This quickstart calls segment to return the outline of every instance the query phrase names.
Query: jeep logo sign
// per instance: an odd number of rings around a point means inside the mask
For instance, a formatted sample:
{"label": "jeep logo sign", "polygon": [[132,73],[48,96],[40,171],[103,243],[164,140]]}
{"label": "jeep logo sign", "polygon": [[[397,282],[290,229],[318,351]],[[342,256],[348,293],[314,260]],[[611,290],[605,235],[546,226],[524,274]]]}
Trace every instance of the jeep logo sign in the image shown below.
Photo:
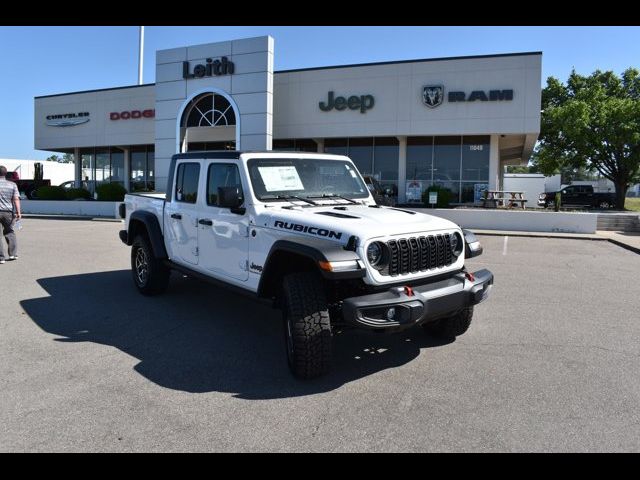
{"label": "jeep logo sign", "polygon": [[362,95],[358,96],[354,95],[348,97],[348,99],[342,96],[334,97],[334,91],[328,91],[328,98],[326,102],[319,102],[319,108],[323,111],[329,111],[333,109],[340,111],[344,110],[347,108],[351,110],[360,110],[360,113],[363,114],[374,106],[375,102],[373,95]]}

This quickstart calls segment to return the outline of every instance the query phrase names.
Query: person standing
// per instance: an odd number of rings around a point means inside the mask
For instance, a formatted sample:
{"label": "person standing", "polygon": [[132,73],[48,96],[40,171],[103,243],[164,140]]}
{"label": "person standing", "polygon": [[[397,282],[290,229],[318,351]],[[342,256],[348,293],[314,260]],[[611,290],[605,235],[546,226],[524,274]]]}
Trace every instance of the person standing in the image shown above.
{"label": "person standing", "polygon": [[[18,258],[17,253],[17,240],[13,228],[15,220],[21,219],[21,209],[19,193],[17,186],[14,182],[6,180],[7,168],[4,166],[0,166],[0,228],[3,230],[3,234],[8,244],[8,260],[15,260]],[[0,264],[5,264],[4,244],[0,238]]]}

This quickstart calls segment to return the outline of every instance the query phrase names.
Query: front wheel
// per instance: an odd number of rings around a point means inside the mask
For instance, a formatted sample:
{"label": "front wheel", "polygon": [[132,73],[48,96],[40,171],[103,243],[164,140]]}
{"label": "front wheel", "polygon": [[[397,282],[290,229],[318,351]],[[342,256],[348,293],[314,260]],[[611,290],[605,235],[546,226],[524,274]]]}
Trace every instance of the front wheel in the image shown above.
{"label": "front wheel", "polygon": [[453,316],[441,319],[431,323],[423,324],[423,328],[428,332],[436,336],[450,338],[459,336],[465,333],[468,329],[471,323],[473,315],[473,307],[469,307],[462,310]]}
{"label": "front wheel", "polygon": [[287,355],[289,367],[294,375],[303,379],[312,379],[330,371],[332,354],[332,335],[328,307],[321,279],[316,272],[292,273],[283,278],[283,316]]}
{"label": "front wheel", "polygon": [[165,291],[169,283],[170,271],[155,255],[148,239],[145,235],[138,235],[133,241],[131,253],[131,266],[134,283],[139,291],[144,295],[153,295],[161,293]]}
{"label": "front wheel", "polygon": [[611,205],[608,201],[604,200],[598,203],[598,207],[601,209],[608,209],[612,206]]}

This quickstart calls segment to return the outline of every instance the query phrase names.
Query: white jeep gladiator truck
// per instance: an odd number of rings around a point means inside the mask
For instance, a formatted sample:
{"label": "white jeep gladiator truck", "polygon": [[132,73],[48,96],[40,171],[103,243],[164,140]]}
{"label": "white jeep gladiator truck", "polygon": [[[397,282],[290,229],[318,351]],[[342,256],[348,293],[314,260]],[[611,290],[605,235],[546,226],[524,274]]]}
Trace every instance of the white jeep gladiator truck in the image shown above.
{"label": "white jeep gladiator truck", "polygon": [[172,156],[166,194],[127,194],[119,212],[126,222],[119,238],[131,248],[132,279],[142,295],[160,294],[167,288],[171,270],[232,288],[267,302],[282,310],[288,363],[295,376],[312,379],[328,371],[331,363],[332,330],[351,327],[394,332],[419,324],[432,334],[451,337],[463,334],[470,326],[474,306],[487,298],[493,283],[493,274],[485,269],[472,273],[465,270],[464,259],[482,254],[482,248],[474,235],[448,220],[408,210],[377,205],[358,170],[348,157],[316,153],[246,152],[190,152]]}

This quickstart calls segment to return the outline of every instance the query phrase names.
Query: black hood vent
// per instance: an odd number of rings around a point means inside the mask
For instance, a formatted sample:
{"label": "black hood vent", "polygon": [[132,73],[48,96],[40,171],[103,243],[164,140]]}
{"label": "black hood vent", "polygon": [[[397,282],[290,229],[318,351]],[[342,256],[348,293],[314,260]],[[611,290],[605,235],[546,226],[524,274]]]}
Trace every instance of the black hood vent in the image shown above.
{"label": "black hood vent", "polygon": [[327,211],[325,212],[315,212],[316,214],[323,215],[340,218],[354,219],[358,219],[361,218],[356,216],[335,212],[331,211]]}

